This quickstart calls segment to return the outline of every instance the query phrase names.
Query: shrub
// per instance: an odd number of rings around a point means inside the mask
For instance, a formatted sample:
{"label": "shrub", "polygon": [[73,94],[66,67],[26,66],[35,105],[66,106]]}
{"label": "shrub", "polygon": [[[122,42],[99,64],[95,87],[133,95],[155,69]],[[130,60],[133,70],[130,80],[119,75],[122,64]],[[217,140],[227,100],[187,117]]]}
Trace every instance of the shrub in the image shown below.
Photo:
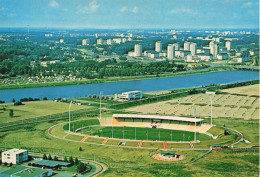
{"label": "shrub", "polygon": [[11,109],[9,113],[9,116],[12,117],[14,116],[14,111]]}
{"label": "shrub", "polygon": [[20,101],[18,101],[14,103],[14,106],[17,106],[22,105],[22,102]]}
{"label": "shrub", "polygon": [[42,159],[46,160],[47,158],[46,154],[44,154],[42,158]]}

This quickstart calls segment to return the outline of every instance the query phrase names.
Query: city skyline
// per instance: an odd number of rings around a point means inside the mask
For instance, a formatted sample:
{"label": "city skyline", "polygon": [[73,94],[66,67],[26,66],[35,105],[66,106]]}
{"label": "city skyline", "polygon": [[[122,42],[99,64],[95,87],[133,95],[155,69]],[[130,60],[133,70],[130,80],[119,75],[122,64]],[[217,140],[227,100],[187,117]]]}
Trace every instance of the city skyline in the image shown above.
{"label": "city skyline", "polygon": [[170,28],[207,29],[246,28],[244,29],[255,28],[259,28],[259,2],[256,0],[224,0],[220,1],[214,0],[210,1],[202,0],[186,0],[181,2],[175,1],[168,1],[164,0],[160,1],[150,0],[152,1],[144,0],[139,1],[137,0],[113,0],[109,1],[101,0],[90,0],[84,1],[78,0],[74,1],[62,0],[48,0],[44,1],[40,0],[32,1],[34,0],[0,0],[0,27],[25,27],[28,25],[32,27],[63,28],[102,28],[104,29],[129,28],[133,29],[138,28]]}

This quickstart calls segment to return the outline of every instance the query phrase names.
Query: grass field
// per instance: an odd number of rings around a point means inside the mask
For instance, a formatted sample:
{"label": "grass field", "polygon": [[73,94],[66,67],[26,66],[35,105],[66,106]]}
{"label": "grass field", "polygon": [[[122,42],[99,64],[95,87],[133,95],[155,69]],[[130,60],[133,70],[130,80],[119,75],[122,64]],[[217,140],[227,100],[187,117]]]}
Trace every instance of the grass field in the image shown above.
{"label": "grass field", "polygon": [[[152,114],[167,115],[190,116],[194,116],[193,108],[196,107],[198,116],[201,117],[210,117],[210,104],[209,95],[205,94],[197,94],[177,99],[173,99],[168,101],[164,101],[160,102],[132,107],[125,110],[128,111],[138,112],[144,114]],[[213,118],[222,118],[220,117],[229,118],[234,118],[255,119],[259,119],[259,97],[244,96],[224,94],[218,94],[212,95],[213,103]]]}
{"label": "grass field", "polygon": [[[69,103],[59,102],[54,102],[51,100],[47,100],[49,101],[41,101],[27,102],[23,102],[24,105],[16,106],[13,105],[13,103],[1,104],[0,103],[0,108],[6,107],[6,111],[0,110],[0,123],[5,123],[20,120],[28,119],[38,117],[55,114],[66,112],[68,112]],[[90,108],[90,106],[78,105],[73,104],[71,107],[71,111]],[[11,110],[11,108],[14,112],[14,116],[12,117],[9,116],[9,110]]]}
{"label": "grass field", "polygon": [[[55,154],[62,154],[92,158],[95,153],[95,159],[105,161],[110,165],[110,170],[99,176],[133,176],[137,177],[142,176],[179,176],[258,176],[259,167],[258,152],[220,151],[214,151],[203,158],[192,164],[191,160],[195,159],[205,153],[207,151],[189,151],[177,150],[176,153],[184,155],[184,159],[179,162],[168,162],[158,161],[152,158],[153,155],[160,152],[160,150],[134,149],[129,149],[114,147],[90,145],[86,143],[65,141],[50,137],[47,133],[47,129],[53,125],[63,121],[52,123],[47,122],[30,125],[32,127],[31,131],[26,130],[23,125],[15,128],[1,129],[0,132],[0,143],[2,146],[7,145],[7,147],[14,147],[37,151],[45,152]],[[172,147],[169,143],[168,148],[189,148],[189,144],[172,144]],[[242,122],[250,122],[248,121],[241,120],[237,123],[241,125],[237,129],[245,129],[249,125]],[[55,129],[53,131],[63,136],[63,124]],[[110,140],[106,143],[117,145],[119,141]],[[245,137],[252,132],[245,133]],[[79,151],[79,147],[82,147],[83,151]],[[227,170],[229,163],[231,168]],[[258,125],[254,124],[251,126],[255,127]],[[223,122],[228,126],[228,122]],[[137,142],[133,144],[137,147]],[[218,119],[222,124],[221,119]],[[145,146],[149,146],[146,143]]]}
{"label": "grass field", "polygon": [[[230,150],[220,151],[213,151],[194,163],[190,162],[203,154],[207,151],[189,150],[176,150],[177,154],[184,155],[184,159],[176,162],[169,162],[157,161],[151,157],[155,154],[160,153],[160,149],[163,147],[163,143],[154,142],[150,143],[144,143],[142,147],[150,147],[161,148],[157,150],[134,148],[125,148],[106,146],[100,146],[77,142],[73,142],[54,138],[48,135],[48,128],[58,123],[63,123],[66,121],[51,121],[0,129],[0,146],[5,147],[20,148],[54,154],[61,154],[91,158],[92,160],[95,154],[95,159],[107,162],[110,167],[105,173],[99,176],[111,177],[114,176],[126,177],[130,176],[139,177],[147,176],[151,177],[186,176],[253,176],[259,177],[259,151]],[[223,111],[228,115],[234,114],[233,118],[222,118],[214,119],[213,123],[218,125],[208,131],[214,135],[220,135],[216,140],[210,138],[192,145],[196,148],[209,148],[210,145],[217,144],[231,144],[238,136],[230,131],[231,135],[224,136],[224,129],[219,126],[224,126],[236,129],[243,134],[244,138],[252,142],[248,144],[241,142],[236,145],[238,147],[250,147],[259,144],[259,119],[246,120],[242,119],[236,119],[236,115],[242,115],[247,118],[253,115],[246,110],[251,110],[254,106],[257,110],[259,99],[249,100],[256,97],[229,95],[223,94],[214,96],[213,116],[219,114],[221,115]],[[192,112],[192,106],[196,106],[198,114],[202,114],[198,110],[209,106],[208,95],[201,94],[164,102],[169,106],[179,105],[183,115],[188,111]],[[99,125],[99,121],[94,117],[83,117],[83,119],[72,122],[71,127],[72,131],[83,126],[95,125]],[[64,130],[68,130],[68,124],[66,123],[53,128],[52,133],[61,138],[72,139],[79,141],[84,137],[80,136],[67,136]],[[172,144],[168,143],[166,148],[190,148],[190,144],[176,143]],[[90,138],[88,142],[102,143],[102,139],[96,138]],[[120,140],[108,140],[107,145],[117,145]],[[3,121],[10,115],[6,113],[0,113],[0,120]],[[137,147],[138,142],[126,142],[126,146],[130,146]],[[42,105],[46,109],[48,114],[52,109],[50,104]],[[169,132],[164,133],[162,129],[159,136],[169,137]],[[118,127],[116,135],[122,136],[122,128]],[[111,127],[107,127],[102,133],[110,134]],[[142,129],[140,137],[145,139],[146,130]],[[92,133],[96,129],[96,133],[101,133],[97,128],[93,128]],[[154,137],[158,137],[158,132],[153,132]],[[149,111],[157,107],[148,106]],[[164,109],[163,104],[157,110]],[[14,116],[10,121],[17,120]],[[35,109],[40,109],[40,107],[35,105]],[[210,122],[207,117],[204,122]],[[198,140],[204,139],[198,135]],[[132,137],[133,129],[129,132]],[[106,116],[112,113],[107,111]],[[79,151],[80,146],[84,151]],[[153,131],[160,129],[149,129]],[[88,129],[82,132],[87,133]],[[40,106],[44,102],[39,102]],[[69,107],[66,103],[64,107]],[[184,101],[179,103],[177,100]],[[26,118],[26,112],[23,117]],[[188,110],[187,106],[191,106]],[[2,114],[6,114],[4,118]],[[148,138],[150,133],[148,131]],[[181,133],[178,134],[182,137]],[[34,110],[29,111],[34,112]]]}
{"label": "grass field", "polygon": [[[136,138],[135,135],[135,128],[131,127],[101,127],[91,127],[93,128],[84,129],[84,134],[86,134],[94,136],[96,135],[100,137],[107,137],[111,138],[128,139],[144,140],[161,141],[193,141],[194,139],[194,133],[192,132],[173,130],[160,129],[144,128],[136,128]],[[197,139],[201,140],[202,141],[207,140],[211,140],[212,138],[204,134],[197,133]],[[172,140],[170,135],[172,132]],[[113,132],[112,134],[112,130],[113,128]],[[82,133],[82,131],[79,132]],[[123,132],[124,129],[124,134]]]}
{"label": "grass field", "polygon": [[238,94],[253,95],[258,95],[259,97],[259,84],[254,84],[256,85],[252,85],[240,87],[233,88],[221,90],[221,91],[234,94]]}

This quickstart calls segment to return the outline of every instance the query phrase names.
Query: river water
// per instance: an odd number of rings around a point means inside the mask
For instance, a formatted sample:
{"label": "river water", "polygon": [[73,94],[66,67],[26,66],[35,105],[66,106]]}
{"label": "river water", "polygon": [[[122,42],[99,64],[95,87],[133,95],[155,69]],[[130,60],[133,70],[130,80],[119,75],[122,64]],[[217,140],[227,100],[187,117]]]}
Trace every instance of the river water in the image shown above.
{"label": "river water", "polygon": [[7,102],[11,102],[14,97],[16,101],[17,100],[30,97],[35,98],[41,98],[44,96],[50,99],[59,97],[66,98],[85,96],[96,94],[97,95],[102,90],[104,95],[109,95],[126,91],[139,90],[144,91],[153,91],[162,90],[183,88],[192,87],[196,87],[204,85],[217,84],[222,84],[238,82],[253,80],[259,79],[259,73],[250,71],[224,71],[220,72],[201,74],[180,76],[163,78],[148,79],[142,80],[127,81],[111,82],[91,84],[75,85],[62,86],[48,87],[28,88],[18,89],[10,89],[0,90],[0,100],[3,100]]}

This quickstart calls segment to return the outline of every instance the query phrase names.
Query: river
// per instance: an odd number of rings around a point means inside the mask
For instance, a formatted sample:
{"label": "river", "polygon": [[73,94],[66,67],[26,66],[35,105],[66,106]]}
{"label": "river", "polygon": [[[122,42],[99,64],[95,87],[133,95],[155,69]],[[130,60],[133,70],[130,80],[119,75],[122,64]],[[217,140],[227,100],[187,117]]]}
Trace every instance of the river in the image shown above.
{"label": "river", "polygon": [[0,100],[4,100],[6,102],[11,102],[14,97],[16,101],[17,100],[30,97],[35,98],[41,98],[44,96],[50,99],[59,97],[66,98],[85,96],[96,94],[97,95],[102,90],[104,95],[109,95],[126,91],[139,90],[144,91],[142,92],[161,90],[174,89],[192,87],[196,87],[204,85],[217,84],[222,84],[240,82],[259,79],[259,72],[245,71],[223,71],[221,72],[217,72],[211,73],[190,75],[160,78],[140,80],[127,81],[111,82],[91,84],[75,85],[62,86],[48,87],[28,88],[18,89],[10,89],[0,90]]}

